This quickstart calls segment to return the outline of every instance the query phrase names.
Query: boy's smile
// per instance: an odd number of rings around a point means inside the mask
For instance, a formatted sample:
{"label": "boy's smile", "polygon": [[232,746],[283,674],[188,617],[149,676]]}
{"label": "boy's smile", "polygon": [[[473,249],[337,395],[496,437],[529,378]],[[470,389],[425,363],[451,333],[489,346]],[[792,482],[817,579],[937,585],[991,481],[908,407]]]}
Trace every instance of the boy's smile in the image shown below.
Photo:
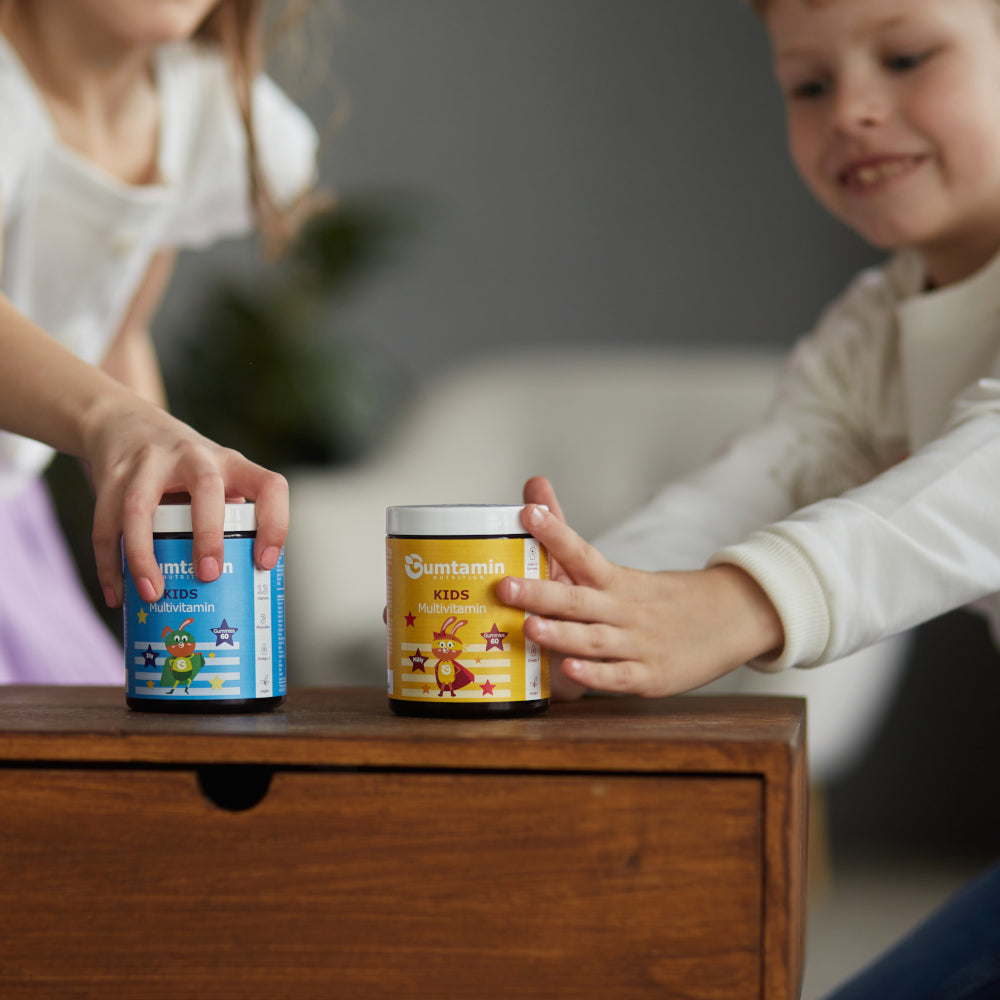
{"label": "boy's smile", "polygon": [[879,156],[864,158],[850,162],[838,175],[841,184],[859,194],[878,192],[883,191],[892,181],[909,175],[928,159],[920,154],[910,156]]}
{"label": "boy's smile", "polygon": [[831,212],[872,243],[883,248],[914,247],[923,254],[929,272],[939,285],[960,279],[983,265],[1000,246],[1000,1],[985,0],[771,0],[765,16],[774,51],[775,70],[786,101],[789,144],[795,165],[812,192]]}

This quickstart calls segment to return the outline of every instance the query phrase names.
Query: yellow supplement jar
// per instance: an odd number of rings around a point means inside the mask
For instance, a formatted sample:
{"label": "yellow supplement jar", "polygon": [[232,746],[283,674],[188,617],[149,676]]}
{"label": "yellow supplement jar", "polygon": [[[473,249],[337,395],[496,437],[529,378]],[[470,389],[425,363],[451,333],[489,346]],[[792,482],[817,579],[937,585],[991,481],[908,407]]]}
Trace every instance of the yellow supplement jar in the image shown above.
{"label": "yellow supplement jar", "polygon": [[540,543],[523,529],[520,505],[393,506],[387,509],[387,679],[390,708],[399,715],[460,718],[525,716],[540,713],[549,706],[549,668],[547,651],[523,635],[524,611],[500,603],[495,592],[497,582],[505,576],[545,579],[549,576],[549,556]]}

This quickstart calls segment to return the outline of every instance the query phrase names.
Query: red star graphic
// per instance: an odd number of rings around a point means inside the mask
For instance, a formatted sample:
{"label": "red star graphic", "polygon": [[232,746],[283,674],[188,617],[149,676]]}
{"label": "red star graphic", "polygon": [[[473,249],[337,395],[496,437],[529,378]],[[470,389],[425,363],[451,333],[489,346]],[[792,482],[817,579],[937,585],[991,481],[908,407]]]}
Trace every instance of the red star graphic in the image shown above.
{"label": "red star graphic", "polygon": [[495,687],[489,680],[488,680],[481,685],[484,695],[492,695]]}
{"label": "red star graphic", "polygon": [[503,640],[508,636],[507,632],[499,631],[495,622],[494,622],[490,631],[485,633],[480,633],[486,641],[486,651],[493,649],[504,651]]}
{"label": "red star graphic", "polygon": [[406,621],[406,627],[412,627],[415,623],[415,616],[411,613],[407,613],[405,617]]}
{"label": "red star graphic", "polygon": [[409,657],[414,672],[418,671],[422,672],[426,672],[424,666],[427,660],[418,648],[415,654]]}

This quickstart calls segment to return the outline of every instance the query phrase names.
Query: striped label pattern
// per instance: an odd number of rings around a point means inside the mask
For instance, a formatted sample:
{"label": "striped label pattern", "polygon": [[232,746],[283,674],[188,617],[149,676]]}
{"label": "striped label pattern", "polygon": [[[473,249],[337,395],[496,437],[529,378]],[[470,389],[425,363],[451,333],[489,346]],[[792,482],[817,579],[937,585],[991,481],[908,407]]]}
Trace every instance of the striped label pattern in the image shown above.
{"label": "striped label pattern", "polygon": [[524,612],[500,604],[495,595],[496,582],[508,575],[539,579],[548,578],[548,556],[534,538],[471,539],[459,538],[387,538],[387,686],[390,697],[403,700],[440,702],[518,702],[549,697],[547,653],[523,635]]}
{"label": "striped label pattern", "polygon": [[284,568],[283,557],[272,571],[257,570],[252,563],[253,538],[226,538],[222,573],[218,579],[207,584],[197,579],[191,560],[191,540],[186,538],[157,538],[154,542],[156,557],[164,575],[165,589],[161,600],[152,604],[141,601],[126,566],[125,623],[126,686],[128,696],[152,699],[197,700],[267,698],[285,693]]}

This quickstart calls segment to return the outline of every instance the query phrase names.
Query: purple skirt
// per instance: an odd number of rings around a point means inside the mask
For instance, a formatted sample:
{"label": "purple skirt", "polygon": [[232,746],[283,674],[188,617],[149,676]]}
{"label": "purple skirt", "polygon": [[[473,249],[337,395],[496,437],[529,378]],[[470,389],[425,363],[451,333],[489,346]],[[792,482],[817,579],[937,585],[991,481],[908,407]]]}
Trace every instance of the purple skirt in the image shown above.
{"label": "purple skirt", "polygon": [[76,684],[124,686],[124,650],[94,611],[79,579],[44,483],[40,479],[13,497],[0,499],[0,684]]}

